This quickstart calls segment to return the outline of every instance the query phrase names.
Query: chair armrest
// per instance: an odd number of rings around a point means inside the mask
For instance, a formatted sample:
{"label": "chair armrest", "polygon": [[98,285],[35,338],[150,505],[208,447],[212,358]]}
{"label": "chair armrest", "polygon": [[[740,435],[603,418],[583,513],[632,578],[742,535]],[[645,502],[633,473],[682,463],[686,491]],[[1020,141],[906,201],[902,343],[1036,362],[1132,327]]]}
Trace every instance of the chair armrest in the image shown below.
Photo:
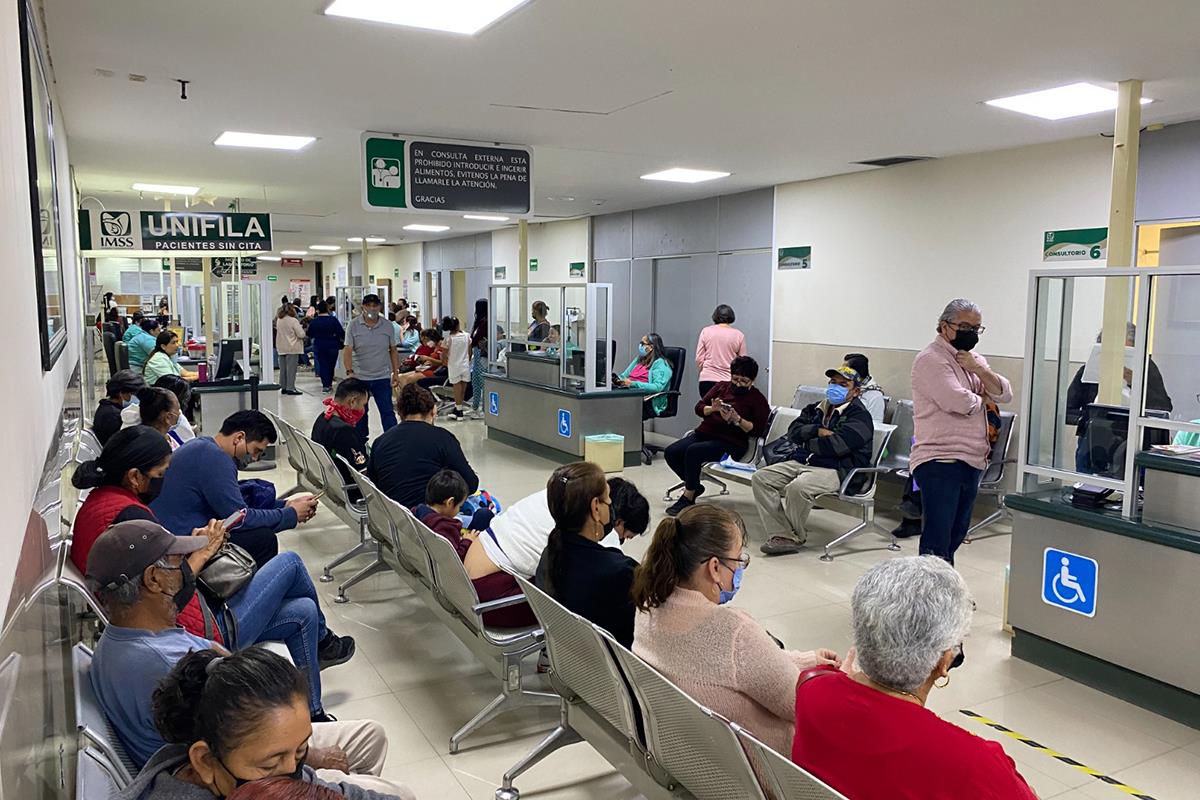
{"label": "chair armrest", "polygon": [[492,611],[521,604],[527,602],[524,594],[515,595],[481,603],[473,606],[473,611],[478,614],[483,614]]}
{"label": "chair armrest", "polygon": [[680,396],[681,392],[677,390],[665,390],[663,391],[643,396],[643,401],[650,400],[660,397]]}
{"label": "chair armrest", "polygon": [[837,494],[840,496],[853,497],[858,496],[848,494],[848,487],[855,477],[861,474],[887,474],[891,472],[890,468],[882,467],[865,467],[861,468],[854,468],[849,471],[839,487]]}

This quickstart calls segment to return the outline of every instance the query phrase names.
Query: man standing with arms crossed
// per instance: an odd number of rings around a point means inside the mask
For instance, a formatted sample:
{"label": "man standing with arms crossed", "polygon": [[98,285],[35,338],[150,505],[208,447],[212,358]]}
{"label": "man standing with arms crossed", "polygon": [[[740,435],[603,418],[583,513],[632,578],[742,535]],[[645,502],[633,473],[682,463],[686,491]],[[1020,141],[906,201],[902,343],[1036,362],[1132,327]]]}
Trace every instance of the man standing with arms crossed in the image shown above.
{"label": "man standing with arms crossed", "polygon": [[[379,411],[384,431],[388,430],[397,424],[392,396],[392,386],[398,379],[400,362],[394,343],[392,323],[382,317],[382,303],[379,296],[372,293],[364,296],[361,303],[361,314],[353,319],[347,327],[342,357],[347,377],[355,377],[366,383]],[[364,447],[368,439],[369,405],[355,427]]]}

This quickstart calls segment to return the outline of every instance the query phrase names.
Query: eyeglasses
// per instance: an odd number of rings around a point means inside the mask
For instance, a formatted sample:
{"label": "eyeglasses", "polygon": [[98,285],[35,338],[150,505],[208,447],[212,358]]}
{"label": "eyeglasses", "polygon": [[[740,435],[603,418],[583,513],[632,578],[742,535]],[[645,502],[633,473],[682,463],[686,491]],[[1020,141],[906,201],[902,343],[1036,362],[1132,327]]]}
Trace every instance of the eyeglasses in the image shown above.
{"label": "eyeglasses", "polygon": [[955,330],[962,332],[973,332],[980,335],[986,331],[986,326],[981,325],[975,326],[965,323],[946,323]]}
{"label": "eyeglasses", "polygon": [[716,554],[711,555],[710,558],[715,558],[722,562],[733,561],[738,564],[741,569],[748,569],[751,562],[751,555],[747,550],[743,549],[740,555],[737,559],[733,559],[727,556]]}

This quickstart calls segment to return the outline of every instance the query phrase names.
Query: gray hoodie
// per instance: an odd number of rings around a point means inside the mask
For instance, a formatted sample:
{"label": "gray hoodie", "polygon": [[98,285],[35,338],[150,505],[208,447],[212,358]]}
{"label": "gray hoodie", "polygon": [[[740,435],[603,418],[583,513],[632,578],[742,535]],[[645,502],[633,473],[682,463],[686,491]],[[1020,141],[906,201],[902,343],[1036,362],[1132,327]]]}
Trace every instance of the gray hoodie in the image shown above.
{"label": "gray hoodie", "polygon": [[[214,795],[206,788],[174,778],[173,773],[188,761],[187,746],[167,744],[155,753],[130,785],[111,800],[214,800]],[[301,780],[331,789],[349,800],[400,800],[392,795],[386,795],[345,783],[332,784],[318,779],[311,767],[305,766]]]}

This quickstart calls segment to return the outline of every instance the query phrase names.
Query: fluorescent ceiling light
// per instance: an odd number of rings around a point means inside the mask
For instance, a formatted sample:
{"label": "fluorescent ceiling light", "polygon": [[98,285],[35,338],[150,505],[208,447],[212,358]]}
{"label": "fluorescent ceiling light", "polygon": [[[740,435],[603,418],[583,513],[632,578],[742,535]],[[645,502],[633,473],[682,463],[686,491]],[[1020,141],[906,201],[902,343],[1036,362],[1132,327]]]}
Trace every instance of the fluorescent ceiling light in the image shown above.
{"label": "fluorescent ceiling light", "polygon": [[199,193],[200,187],[192,186],[173,185],[146,183],[133,183],[131,188],[136,191],[187,196],[191,196]]}
{"label": "fluorescent ceiling light", "polygon": [[[1055,88],[986,101],[989,105],[1049,120],[1059,120],[1096,113],[1115,110],[1118,104],[1118,94],[1114,90],[1084,82],[1080,82]],[[1143,105],[1152,102],[1150,98],[1140,98]]]}
{"label": "fluorescent ceiling light", "polygon": [[324,10],[327,15],[463,34],[476,34],[529,0],[408,0],[404,2],[393,0],[335,0]]}
{"label": "fluorescent ceiling light", "polygon": [[[365,240],[368,243],[382,243],[386,242],[386,237],[368,236]],[[349,237],[346,241],[354,243],[361,243],[364,241],[364,237]]]}
{"label": "fluorescent ceiling light", "polygon": [[506,216],[478,214],[463,214],[464,219],[499,222],[508,221],[510,218]]}
{"label": "fluorescent ceiling light", "polygon": [[315,137],[306,136],[282,135],[224,131],[213,143],[219,146],[272,149],[296,151],[302,149],[315,141]]}
{"label": "fluorescent ceiling light", "polygon": [[278,262],[281,260],[280,257],[274,256],[257,256],[257,260],[271,262]]}
{"label": "fluorescent ceiling light", "polygon": [[449,226],[440,225],[418,224],[412,224],[404,226],[404,230],[410,231],[427,232],[442,232],[449,230]]}
{"label": "fluorescent ceiling light", "polygon": [[295,257],[300,257],[308,255],[308,251],[304,250],[281,250],[280,254],[284,256]]}
{"label": "fluorescent ceiling light", "polygon": [[727,172],[682,168],[672,168],[658,172],[642,175],[640,179],[647,180],[664,181],[686,183],[697,183],[720,178],[728,177],[731,173]]}
{"label": "fluorescent ceiling light", "polygon": [[310,245],[309,249],[319,251],[336,251],[340,250],[340,246],[336,245],[328,245],[318,244],[316,245]]}

